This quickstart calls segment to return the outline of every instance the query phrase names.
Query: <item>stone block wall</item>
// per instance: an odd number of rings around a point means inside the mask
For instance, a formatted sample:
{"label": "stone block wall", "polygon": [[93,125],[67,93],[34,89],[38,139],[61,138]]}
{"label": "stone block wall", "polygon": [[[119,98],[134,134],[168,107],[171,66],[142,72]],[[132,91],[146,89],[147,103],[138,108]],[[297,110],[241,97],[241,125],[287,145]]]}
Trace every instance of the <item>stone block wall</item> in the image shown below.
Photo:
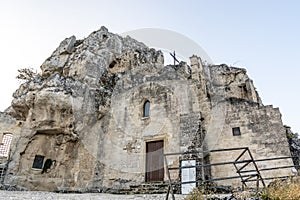
{"label": "stone block wall", "polygon": [[[227,105],[225,122],[221,133],[215,133],[215,140],[218,141],[214,143],[216,149],[220,148],[249,147],[254,159],[261,159],[281,157],[286,156],[290,156],[285,130],[281,119],[281,115],[278,108],[274,108],[271,106],[260,106],[259,104],[238,99],[229,99],[226,103]],[[211,153],[211,163],[217,162],[233,161],[237,158],[241,151],[225,153]],[[237,174],[233,165],[229,165],[225,166],[212,168],[212,175],[215,177],[236,176]],[[284,159],[286,160],[266,161],[257,163],[259,169],[284,166],[289,166],[293,164],[291,159]],[[280,170],[276,170],[261,173],[264,178],[274,177],[278,177],[290,175],[290,169],[284,169]],[[222,184],[228,184],[241,185],[240,180],[233,181],[223,181]],[[233,128],[239,128],[241,135],[233,136]],[[250,159],[246,155],[243,159]],[[247,167],[254,169],[252,165]]]}

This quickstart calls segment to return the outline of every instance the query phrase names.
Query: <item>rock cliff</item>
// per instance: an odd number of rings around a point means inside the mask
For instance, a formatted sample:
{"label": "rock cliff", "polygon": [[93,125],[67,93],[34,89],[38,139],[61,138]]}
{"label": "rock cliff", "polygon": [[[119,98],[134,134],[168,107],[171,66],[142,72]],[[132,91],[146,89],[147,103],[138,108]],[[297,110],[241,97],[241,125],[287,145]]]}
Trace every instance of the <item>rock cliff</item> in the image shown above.
{"label": "rock cliff", "polygon": [[[14,138],[8,163],[7,172],[4,182],[8,184],[14,184],[34,190],[63,191],[80,191],[113,189],[117,191],[144,183],[149,175],[147,158],[148,145],[152,142],[159,141],[163,146],[163,152],[172,152],[231,147],[248,146],[254,150],[257,157],[290,155],[279,110],[272,107],[265,107],[245,69],[232,67],[225,65],[204,65],[199,57],[192,55],[190,65],[182,62],[177,65],[164,65],[163,54],[129,37],[123,37],[109,32],[104,26],[82,40],[78,40],[73,36],[66,38],[45,62],[41,66],[41,73],[35,75],[16,90],[11,106],[6,113],[0,115],[0,130],[13,133]],[[149,116],[144,116],[143,112],[145,101],[151,104]],[[221,170],[207,171],[207,177],[221,175]],[[238,137],[232,135],[232,127],[242,131]],[[176,166],[180,165],[180,159],[174,158],[170,165]],[[217,160],[225,156],[216,158],[211,156],[205,159]],[[179,172],[171,175],[178,179]],[[235,155],[228,155],[228,159],[232,159]],[[231,169],[225,173],[234,173]],[[274,139],[268,137],[275,134]],[[279,143],[283,148],[277,148]],[[269,130],[268,134],[262,131]]]}

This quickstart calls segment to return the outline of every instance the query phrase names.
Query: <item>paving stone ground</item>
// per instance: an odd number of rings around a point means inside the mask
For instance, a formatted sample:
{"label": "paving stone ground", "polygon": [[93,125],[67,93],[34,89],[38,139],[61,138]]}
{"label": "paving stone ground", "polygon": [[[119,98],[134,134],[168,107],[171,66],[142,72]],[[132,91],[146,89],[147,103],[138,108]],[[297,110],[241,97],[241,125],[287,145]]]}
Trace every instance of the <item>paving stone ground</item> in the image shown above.
{"label": "paving stone ground", "polygon": [[[98,193],[93,193],[73,194],[69,194],[71,193],[65,194],[48,192],[26,191],[10,191],[0,190],[0,200],[146,200],[161,200],[165,199],[166,195],[165,194],[149,195],[117,195]],[[176,200],[183,200],[185,196],[183,195],[176,195]]]}

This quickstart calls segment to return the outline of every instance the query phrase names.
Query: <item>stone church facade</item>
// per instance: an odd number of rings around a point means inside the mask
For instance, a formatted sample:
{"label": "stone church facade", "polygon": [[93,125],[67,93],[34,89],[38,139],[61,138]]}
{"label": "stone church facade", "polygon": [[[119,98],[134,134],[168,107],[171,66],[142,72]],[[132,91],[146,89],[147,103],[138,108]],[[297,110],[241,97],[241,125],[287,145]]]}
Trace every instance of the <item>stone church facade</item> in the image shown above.
{"label": "stone church facade", "polygon": [[[13,95],[14,98],[10,107],[0,115],[0,132],[3,140],[9,141],[10,152],[2,155],[6,170],[3,180],[4,184],[14,184],[31,190],[64,191],[86,191],[96,188],[123,189],[149,182],[158,182],[167,181],[167,170],[162,155],[166,153],[241,147],[249,147],[255,159],[285,156],[291,156],[279,109],[263,105],[251,79],[246,75],[246,70],[225,65],[204,65],[199,57],[191,56],[189,65],[182,62],[177,65],[164,65],[163,54],[129,37],[124,38],[110,32],[104,27],[82,40],[77,40],[74,36],[65,39],[41,67],[42,72],[21,85]],[[215,166],[206,171],[206,178],[211,178],[237,175],[231,166],[220,167]],[[206,162],[211,163],[233,160],[239,155],[234,153],[206,154]],[[292,159],[261,163],[259,167],[268,166],[292,165]],[[168,167],[179,167],[181,161],[179,157],[172,157],[168,163]],[[241,180],[229,180],[221,183],[227,185],[239,185]],[[289,175],[289,168],[275,172],[279,175]],[[170,174],[175,181],[180,179],[179,172]]]}

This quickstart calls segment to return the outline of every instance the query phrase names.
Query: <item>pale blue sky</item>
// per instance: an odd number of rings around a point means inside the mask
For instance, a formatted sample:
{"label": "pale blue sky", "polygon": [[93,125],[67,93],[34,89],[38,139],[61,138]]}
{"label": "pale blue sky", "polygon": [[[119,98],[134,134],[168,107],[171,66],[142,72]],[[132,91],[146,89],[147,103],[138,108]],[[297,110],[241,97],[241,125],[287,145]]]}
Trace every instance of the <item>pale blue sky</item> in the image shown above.
{"label": "pale blue sky", "polygon": [[104,25],[112,32],[119,33],[141,28],[159,28],[172,30],[182,34],[194,40],[205,50],[215,63],[225,63],[230,65],[236,62],[236,66],[246,68],[265,104],[272,104],[276,107],[280,107],[285,125],[290,125],[295,132],[300,132],[298,116],[300,112],[298,81],[300,72],[299,63],[300,53],[299,49],[300,43],[300,1],[281,1],[267,0],[263,1],[253,0],[249,1],[235,0],[213,0],[201,1],[157,0],[145,1],[139,0],[115,1],[69,0],[65,1],[61,0],[11,0],[9,1],[1,1],[0,12],[0,53],[1,57],[0,80],[0,110],[4,110],[10,104],[12,92],[19,86],[15,78],[18,68],[31,67],[38,68],[64,38],[74,35],[78,38],[86,37],[93,31]]}

